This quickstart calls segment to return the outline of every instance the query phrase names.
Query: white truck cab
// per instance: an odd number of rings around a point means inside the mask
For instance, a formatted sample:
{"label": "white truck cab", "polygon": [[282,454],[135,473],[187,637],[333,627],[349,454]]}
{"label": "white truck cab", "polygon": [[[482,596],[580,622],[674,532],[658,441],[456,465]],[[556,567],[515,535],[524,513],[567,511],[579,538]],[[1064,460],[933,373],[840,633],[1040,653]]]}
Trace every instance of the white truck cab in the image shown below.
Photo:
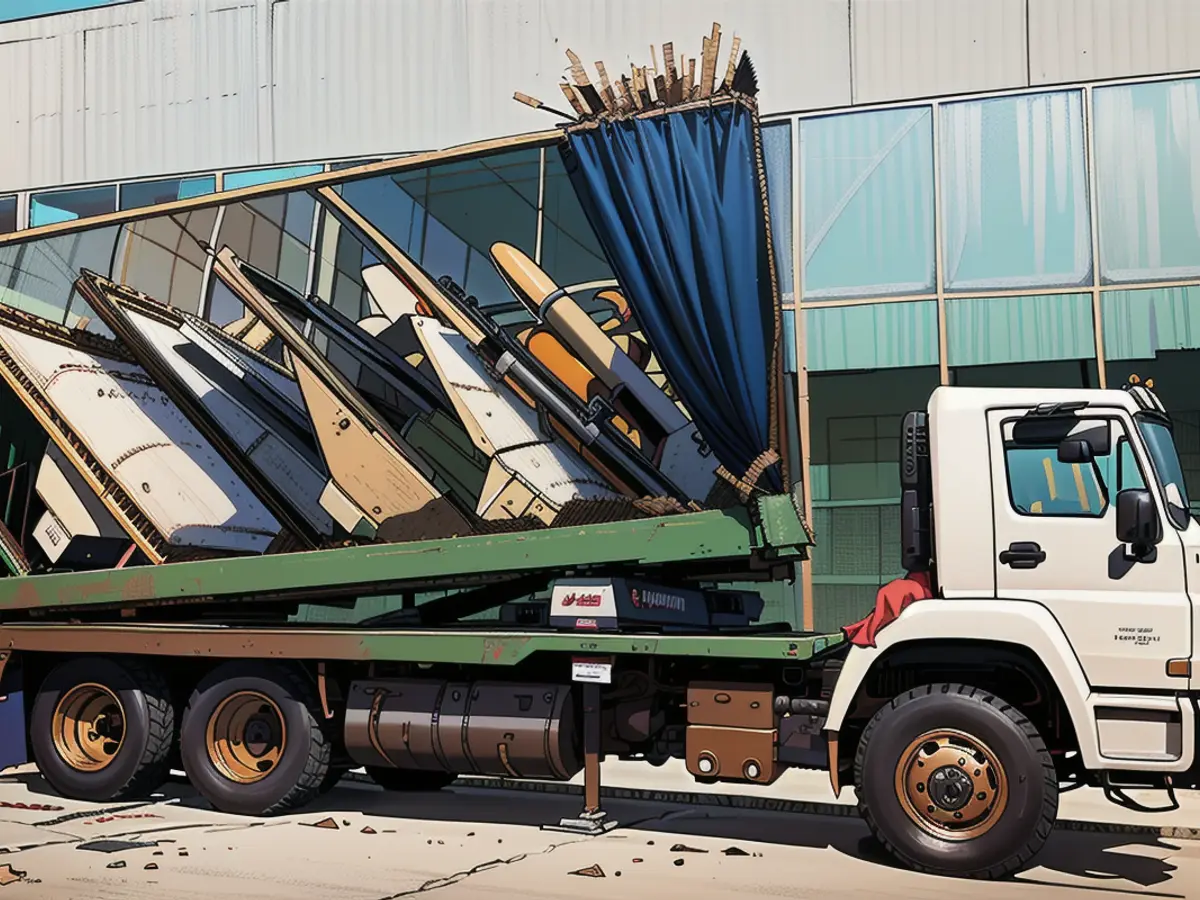
{"label": "white truck cab", "polygon": [[1114,802],[1137,806],[1120,791],[1127,786],[1173,788],[1197,785],[1196,736],[1200,672],[1193,648],[1200,598],[1200,524],[1194,519],[1169,416],[1156,396],[1142,384],[1119,390],[1067,390],[938,388],[924,411],[906,416],[902,444],[904,566],[928,574],[932,596],[911,603],[877,631],[873,646],[852,646],[840,666],[825,722],[834,790],[853,780],[864,816],[889,848],[916,868],[959,875],[998,876],[1024,864],[1046,839],[1057,811],[1058,793],[1071,786],[1099,785]]}

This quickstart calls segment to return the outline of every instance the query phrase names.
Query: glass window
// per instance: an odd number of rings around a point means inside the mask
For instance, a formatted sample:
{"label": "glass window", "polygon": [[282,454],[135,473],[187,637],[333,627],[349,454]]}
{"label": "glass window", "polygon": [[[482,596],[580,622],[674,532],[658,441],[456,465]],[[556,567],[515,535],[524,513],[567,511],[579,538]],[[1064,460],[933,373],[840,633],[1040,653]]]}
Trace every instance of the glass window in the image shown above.
{"label": "glass window", "polygon": [[1062,421],[1061,433],[1049,438],[1033,441],[1021,440],[1014,432],[1015,419],[1004,423],[1004,446],[1010,502],[1020,515],[1039,516],[1103,517],[1108,510],[1110,499],[1110,490],[1101,473],[1112,468],[1113,451],[1095,456],[1095,464],[1065,463],[1058,460],[1058,446],[1061,441],[1088,429],[1110,430],[1109,420],[1080,420],[1073,417]]}
{"label": "glass window", "polygon": [[162,204],[214,193],[216,189],[216,176],[197,176],[199,177],[122,184],[120,188],[120,208],[124,210]]}
{"label": "glass window", "polygon": [[878,586],[902,574],[900,555],[900,426],[906,412],[926,408],[930,394],[939,384],[939,369],[936,365],[871,371],[814,373],[809,375],[810,491],[817,542],[812,552],[814,626],[819,630],[836,629],[863,616],[873,607]]}
{"label": "glass window", "polygon": [[194,313],[199,312],[204,270],[207,258],[205,248],[211,238],[217,212],[214,207],[169,215],[164,215],[135,220],[124,225],[113,258],[114,280],[145,293],[160,302]]}
{"label": "glass window", "polygon": [[286,194],[273,194],[226,206],[216,243],[218,252],[226,245],[241,259],[303,293],[307,288],[311,236],[316,202],[308,192],[298,191]]}
{"label": "glass window", "polygon": [[12,196],[8,197],[0,197],[0,234],[10,233],[17,230],[17,197]]}
{"label": "glass window", "polygon": [[128,2],[130,0],[6,0],[0,6],[0,22],[39,17],[94,8]]}
{"label": "glass window", "polygon": [[30,226],[36,227],[70,221],[81,218],[114,212],[116,208],[116,185],[105,186],[36,194],[32,195],[30,203]]}
{"label": "glass window", "polygon": [[938,366],[937,301],[917,301],[826,307],[805,310],[806,352],[805,364],[809,372],[918,366]]}
{"label": "glass window", "polygon": [[543,202],[543,224],[541,265],[560,286],[614,278],[606,257],[585,214],[556,149],[548,148],[546,152],[545,188]]}
{"label": "glass window", "polygon": [[330,164],[330,171],[339,171],[380,161],[377,159],[361,159],[355,160],[337,162]]}
{"label": "glass window", "polygon": [[[490,248],[497,241],[509,242],[535,258],[537,239],[537,211],[540,153],[535,148],[348,182],[341,186],[342,196],[402,250],[418,261],[434,279],[447,275],[488,307],[516,306],[516,301],[491,261]],[[335,253],[339,273],[361,285],[361,269],[378,262],[372,252],[348,235],[342,236],[333,217],[325,215],[318,283],[328,300]],[[543,253],[543,265],[552,277],[560,278]]]}
{"label": "glass window", "polygon": [[308,165],[299,165],[225,173],[223,177],[223,190],[231,190],[270,183],[322,173],[324,167],[318,163]]}
{"label": "glass window", "polygon": [[1081,93],[1074,91],[951,103],[941,107],[940,170],[942,193],[944,282],[948,290],[1073,286],[1090,283],[1092,273],[1089,200],[1086,176]]}
{"label": "glass window", "polygon": [[1175,446],[1171,429],[1165,421],[1139,414],[1136,421],[1138,430],[1146,444],[1154,469],[1165,495],[1169,515],[1176,526],[1187,529],[1189,520],[1189,505],[1185,474]]}
{"label": "glass window", "polygon": [[802,195],[804,224],[804,296],[809,299],[924,293],[933,292],[935,273],[932,114],[928,106],[814,118],[801,120]]}
{"label": "glass window", "polygon": [[1200,274],[1200,173],[1195,164],[1200,155],[1200,79],[1095,88],[1093,93],[1094,115],[1093,127],[1102,279],[1107,283],[1195,277]]}
{"label": "glass window", "polygon": [[60,323],[68,321],[67,309],[74,283],[83,267],[110,276],[116,243],[122,229],[116,225],[84,230],[76,233],[11,244],[0,248],[0,302],[32,314]]}
{"label": "glass window", "polygon": [[762,137],[764,164],[766,175],[773,249],[777,272],[781,302],[790,304],[795,301],[794,290],[792,240],[793,233],[792,136],[792,126],[789,122],[762,125]]}
{"label": "glass window", "polygon": [[978,387],[1099,388],[1091,299],[1090,294],[990,298],[952,299],[946,300],[947,356],[951,385]]}
{"label": "glass window", "polygon": [[[1196,375],[1200,370],[1200,287],[1190,286],[1177,288],[1103,292],[1102,297],[1102,315],[1107,382],[1114,387],[1127,383],[1133,375],[1143,382],[1152,382],[1153,389],[1170,414],[1176,446],[1186,483],[1200,486],[1200,398],[1195,389]],[[1194,486],[1187,494],[1194,510],[1200,511],[1196,490]]]}

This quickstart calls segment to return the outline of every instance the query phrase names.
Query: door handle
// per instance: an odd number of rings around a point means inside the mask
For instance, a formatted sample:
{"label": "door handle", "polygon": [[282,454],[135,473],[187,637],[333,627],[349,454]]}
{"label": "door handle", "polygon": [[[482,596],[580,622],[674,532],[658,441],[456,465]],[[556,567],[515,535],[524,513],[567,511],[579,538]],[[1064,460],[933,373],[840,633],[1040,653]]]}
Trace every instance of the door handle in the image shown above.
{"label": "door handle", "polygon": [[1001,564],[1008,565],[1015,569],[1033,569],[1046,560],[1046,554],[1036,542],[1015,542],[999,554],[999,560]]}

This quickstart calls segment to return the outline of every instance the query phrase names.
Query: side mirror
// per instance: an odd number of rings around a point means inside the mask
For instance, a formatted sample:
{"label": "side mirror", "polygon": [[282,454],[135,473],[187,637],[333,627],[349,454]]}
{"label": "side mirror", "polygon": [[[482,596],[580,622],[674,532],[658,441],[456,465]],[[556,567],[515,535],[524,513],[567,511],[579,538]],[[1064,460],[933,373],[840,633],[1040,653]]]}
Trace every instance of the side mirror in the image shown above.
{"label": "side mirror", "polygon": [[1157,513],[1151,493],[1146,489],[1126,489],[1118,493],[1117,500],[1116,532],[1119,541],[1132,546],[1135,555],[1142,555],[1147,553],[1163,540],[1163,531],[1161,521]]}
{"label": "side mirror", "polygon": [[1085,440],[1069,439],[1061,442],[1058,447],[1057,454],[1058,461],[1065,464],[1087,464],[1093,461],[1093,452],[1090,443]]}

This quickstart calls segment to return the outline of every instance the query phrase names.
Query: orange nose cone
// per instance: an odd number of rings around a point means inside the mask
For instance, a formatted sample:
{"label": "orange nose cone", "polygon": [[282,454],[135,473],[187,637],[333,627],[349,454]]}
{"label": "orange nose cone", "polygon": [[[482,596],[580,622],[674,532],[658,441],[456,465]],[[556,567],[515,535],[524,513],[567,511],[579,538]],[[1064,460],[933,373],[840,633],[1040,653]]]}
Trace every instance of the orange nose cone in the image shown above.
{"label": "orange nose cone", "polygon": [[557,289],[556,284],[537,264],[518,248],[503,242],[496,242],[490,249],[491,256],[498,269],[518,298],[531,311],[536,313],[544,299]]}

